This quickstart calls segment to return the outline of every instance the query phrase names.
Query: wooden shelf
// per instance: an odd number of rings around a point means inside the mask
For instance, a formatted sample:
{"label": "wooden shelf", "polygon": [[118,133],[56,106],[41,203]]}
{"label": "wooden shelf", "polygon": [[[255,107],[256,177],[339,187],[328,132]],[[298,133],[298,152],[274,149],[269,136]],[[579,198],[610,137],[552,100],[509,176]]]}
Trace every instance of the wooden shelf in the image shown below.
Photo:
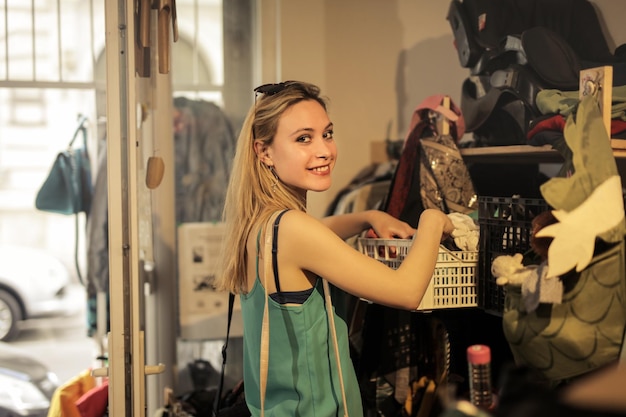
{"label": "wooden shelf", "polygon": [[540,146],[518,145],[508,145],[506,146],[480,147],[474,148],[464,148],[460,149],[460,153],[466,162],[501,163],[539,163],[562,162],[563,160],[560,154],[549,145]]}
{"label": "wooden shelf", "polygon": [[[495,163],[493,164],[506,163],[530,164],[537,163],[562,163],[563,159],[560,154],[549,145],[540,146],[520,145],[509,145],[505,146],[482,147],[472,148],[461,148],[460,153],[466,162],[485,163]],[[622,139],[611,139],[613,153],[616,159],[626,159],[626,140]]]}

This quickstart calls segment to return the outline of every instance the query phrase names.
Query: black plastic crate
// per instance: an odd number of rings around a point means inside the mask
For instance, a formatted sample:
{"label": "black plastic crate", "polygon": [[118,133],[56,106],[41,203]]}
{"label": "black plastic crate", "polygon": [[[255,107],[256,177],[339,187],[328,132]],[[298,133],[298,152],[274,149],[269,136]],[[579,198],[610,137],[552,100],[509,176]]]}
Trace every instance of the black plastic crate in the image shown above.
{"label": "black plastic crate", "polygon": [[517,253],[526,254],[530,249],[532,219],[540,213],[551,209],[544,200],[536,198],[508,197],[491,197],[483,196],[478,199],[479,207],[480,247],[478,269],[478,286],[479,304],[485,311],[495,314],[503,313],[505,291],[503,287],[496,284],[495,279],[491,273],[492,260],[501,255],[513,255]]}

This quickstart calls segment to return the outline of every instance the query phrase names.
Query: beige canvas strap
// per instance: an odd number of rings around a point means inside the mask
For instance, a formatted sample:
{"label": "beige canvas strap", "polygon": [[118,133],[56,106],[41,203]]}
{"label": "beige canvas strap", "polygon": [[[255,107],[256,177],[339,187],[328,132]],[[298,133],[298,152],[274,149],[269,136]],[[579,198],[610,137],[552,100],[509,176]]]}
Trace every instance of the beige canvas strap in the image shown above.
{"label": "beige canvas strap", "polygon": [[[267,289],[268,287],[267,283],[268,277],[272,274],[271,259],[272,255],[273,223],[279,213],[278,211],[271,216],[266,225],[265,232],[265,243],[263,256],[264,264],[264,270],[263,285],[265,289],[265,298],[264,313],[262,323],[261,341],[260,362],[260,390],[261,416],[264,417],[266,388],[267,388],[267,378],[269,363],[269,321],[268,302],[269,298]],[[344,416],[348,417],[348,410],[340,358],[331,297],[328,282],[323,278],[323,285],[325,296],[325,304],[329,322],[329,328],[333,342],[339,377],[342,397],[345,412]]]}
{"label": "beige canvas strap", "polygon": [[263,318],[262,323],[260,356],[260,395],[261,417],[264,417],[266,389],[267,387],[267,378],[269,363],[269,315],[268,308],[269,302],[268,289],[268,277],[271,273],[272,241],[273,236],[272,231],[272,225],[279,212],[275,212],[269,219],[265,228],[265,242],[263,255],[264,269],[263,285],[265,290],[265,298]]}
{"label": "beige canvas strap", "polygon": [[348,417],[348,412],[343,375],[340,358],[338,343],[335,324],[329,285],[326,279],[323,279],[323,285],[326,303],[325,302],[329,323],[329,329],[333,342],[339,377],[342,397],[342,399],[344,406],[344,416]]}

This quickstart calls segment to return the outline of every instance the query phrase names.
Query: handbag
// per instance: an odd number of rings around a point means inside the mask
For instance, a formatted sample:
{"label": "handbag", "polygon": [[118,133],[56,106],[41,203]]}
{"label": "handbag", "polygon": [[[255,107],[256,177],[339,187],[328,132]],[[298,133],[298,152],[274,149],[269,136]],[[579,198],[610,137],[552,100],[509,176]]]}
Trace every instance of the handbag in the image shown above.
{"label": "handbag", "polygon": [[556,383],[582,375],[618,360],[626,326],[626,287],[625,242],[623,240],[604,250],[598,250],[588,266],[580,272],[572,272],[563,276],[564,292],[561,304],[540,304],[535,311],[529,313],[524,311],[520,287],[516,286],[507,286],[503,316],[503,331],[510,347],[516,364],[540,371],[548,380]]}
{"label": "handbag", "polygon": [[433,135],[420,138],[420,194],[425,208],[435,208],[446,213],[460,213],[467,214],[477,209],[477,196],[468,169],[452,136],[435,133]]}
{"label": "handbag", "polygon": [[[78,126],[66,150],[58,153],[46,179],[36,195],[35,206],[38,210],[66,215],[76,214],[82,212],[89,214],[93,192],[90,160],[87,150],[87,130],[85,126],[86,117],[80,116]],[[80,133],[82,137],[82,148],[73,146]]]}
{"label": "handbag", "polygon": [[[79,251],[78,214],[82,212],[89,216],[93,194],[93,189],[90,160],[87,150],[87,130],[85,126],[87,118],[80,115],[78,125],[66,150],[58,153],[46,179],[36,195],[35,206],[38,210],[65,215],[75,215],[75,237],[74,260],[79,282],[84,283],[78,260]],[[74,144],[80,133],[82,137],[82,148],[74,148]]]}

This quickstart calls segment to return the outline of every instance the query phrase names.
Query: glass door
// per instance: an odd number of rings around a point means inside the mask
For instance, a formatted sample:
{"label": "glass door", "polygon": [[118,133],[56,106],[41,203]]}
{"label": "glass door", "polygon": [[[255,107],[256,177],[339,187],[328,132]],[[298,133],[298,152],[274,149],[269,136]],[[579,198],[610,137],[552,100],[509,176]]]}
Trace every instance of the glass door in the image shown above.
{"label": "glass door", "polygon": [[[158,408],[160,387],[165,384],[172,386],[172,370],[174,362],[175,328],[171,323],[174,311],[175,277],[173,236],[174,232],[173,184],[163,167],[173,166],[168,157],[172,143],[171,91],[168,67],[151,68],[152,63],[169,59],[170,38],[176,31],[172,2],[160,2],[167,7],[153,11],[149,1],[130,2],[119,0],[105,3],[107,81],[107,139],[110,281],[109,292],[110,306],[108,342],[109,367],[95,372],[109,376],[109,414],[117,416],[139,416],[147,414],[147,402]],[[156,288],[155,272],[171,279],[161,280],[171,288]],[[159,205],[159,217],[156,221],[152,208],[156,200]],[[146,376],[157,374],[161,383],[149,382]],[[149,344],[160,349],[145,349]],[[169,371],[163,363],[169,363]]]}
{"label": "glass door", "polygon": [[[109,369],[99,371],[109,375],[109,415],[122,416],[154,415],[155,410],[164,405],[165,391],[175,387],[177,365],[184,367],[189,359],[183,356],[191,345],[222,345],[213,341],[181,339],[178,307],[177,225],[185,221],[216,221],[221,211],[214,218],[206,215],[189,218],[180,214],[180,208],[189,206],[188,189],[180,186],[213,166],[209,158],[225,146],[215,139],[225,135],[204,133],[192,122],[189,128],[196,134],[193,138],[176,130],[174,114],[190,110],[176,107],[183,102],[213,109],[221,108],[220,114],[235,126],[240,124],[252,100],[252,41],[253,1],[249,0],[193,0],[176,2],[164,0],[153,6],[155,2],[144,0],[127,1],[117,0],[106,3],[107,153],[108,168],[110,280],[110,330],[108,338]],[[203,152],[190,158],[180,158],[182,146],[189,140],[202,145]],[[179,21],[185,27],[177,40]],[[193,119],[202,125],[205,119]]]}

